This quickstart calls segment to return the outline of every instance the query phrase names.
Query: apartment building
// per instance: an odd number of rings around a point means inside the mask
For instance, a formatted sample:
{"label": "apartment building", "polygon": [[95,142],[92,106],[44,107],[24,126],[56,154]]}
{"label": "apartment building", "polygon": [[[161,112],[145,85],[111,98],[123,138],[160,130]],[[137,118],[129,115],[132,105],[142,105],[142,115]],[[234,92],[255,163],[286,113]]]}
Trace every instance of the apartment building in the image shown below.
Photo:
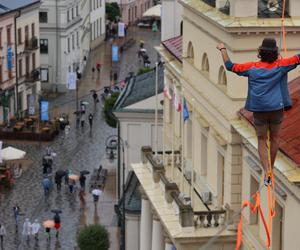
{"label": "apartment building", "polygon": [[0,5],[0,90],[0,123],[7,122],[9,118],[13,116],[15,112],[15,84],[16,80],[15,75],[15,58],[14,54],[15,48],[15,32],[14,34],[15,26],[15,20],[17,15],[17,11],[11,11],[6,7],[4,5]]}
{"label": "apartment building", "polygon": [[[42,88],[44,89],[56,91],[66,91],[67,83],[67,73],[76,71],[77,67],[80,67],[83,62],[82,49],[80,36],[82,19],[80,12],[80,0],[73,1],[69,0],[58,0],[54,1],[47,0],[43,1],[39,11],[40,33],[41,72],[41,76]],[[89,50],[89,48],[85,48],[85,52]]]}
{"label": "apartment building", "polygon": [[[160,162],[153,157],[153,149],[149,147],[142,147],[143,159],[141,163],[131,165],[140,184],[142,192],[140,233],[140,249],[200,249],[234,249],[236,237],[236,224],[239,217],[235,213],[240,211],[242,201],[248,199],[263,183],[262,167],[259,161],[255,131],[251,124],[251,115],[242,110],[247,92],[247,80],[225,71],[220,53],[216,48],[219,42],[225,42],[229,54],[234,62],[257,61],[257,49],[265,36],[275,37],[279,45],[283,1],[274,2],[261,0],[253,1],[236,0],[232,1],[214,0],[190,1],[180,0],[183,10],[183,37],[174,37],[163,41],[159,51],[165,63],[164,132],[164,153]],[[271,249],[297,249],[297,230],[298,218],[295,213],[299,208],[299,179],[297,133],[291,126],[296,124],[298,112],[296,96],[298,92],[297,84],[300,80],[296,80],[290,86],[296,106],[289,113],[281,135],[281,151],[275,164],[276,196],[276,215],[273,221],[271,240]],[[258,215],[245,210],[243,245],[244,249],[266,249],[263,224]],[[286,7],[285,28],[287,32],[288,54],[283,56],[299,54],[299,29],[297,25],[299,5],[298,1],[288,0]],[[264,211],[267,215],[267,199],[266,188],[261,190],[261,203]],[[220,227],[234,215],[233,222],[219,234]],[[290,81],[300,73],[298,69],[289,74]],[[184,120],[182,112],[184,105],[189,114]]]}
{"label": "apartment building", "polygon": [[133,24],[135,23],[142,18],[143,13],[151,7],[153,6],[153,2],[148,0],[133,0],[135,1],[127,0],[123,0],[119,2],[119,4],[121,9],[122,17],[122,21],[127,25]]}

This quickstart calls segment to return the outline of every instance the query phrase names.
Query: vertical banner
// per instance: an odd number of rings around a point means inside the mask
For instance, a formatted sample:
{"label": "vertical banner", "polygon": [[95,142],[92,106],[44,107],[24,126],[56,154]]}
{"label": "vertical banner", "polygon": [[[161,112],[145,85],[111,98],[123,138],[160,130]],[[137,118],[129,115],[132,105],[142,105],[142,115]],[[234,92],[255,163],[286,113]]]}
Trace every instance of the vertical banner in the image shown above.
{"label": "vertical banner", "polygon": [[1,140],[0,142],[0,163],[2,163],[2,146],[3,142]]}
{"label": "vertical banner", "polygon": [[41,101],[41,120],[44,121],[48,121],[49,119],[49,112],[48,114],[49,108],[49,102],[47,101]]}
{"label": "vertical banner", "polygon": [[34,115],[35,113],[35,97],[32,93],[29,97],[29,111],[28,109],[29,115]]}
{"label": "vertical banner", "polygon": [[10,47],[8,47],[7,50],[7,68],[9,71],[12,70],[13,66],[13,49]]}
{"label": "vertical banner", "polygon": [[68,75],[68,89],[71,90],[76,90],[76,73],[72,72],[73,73],[69,72]]}
{"label": "vertical banner", "polygon": [[118,36],[120,37],[124,37],[125,35],[125,23],[121,22],[119,22],[118,25]]}
{"label": "vertical banner", "polygon": [[118,50],[118,46],[113,44],[112,47],[112,61],[114,62],[118,62],[119,60]]}

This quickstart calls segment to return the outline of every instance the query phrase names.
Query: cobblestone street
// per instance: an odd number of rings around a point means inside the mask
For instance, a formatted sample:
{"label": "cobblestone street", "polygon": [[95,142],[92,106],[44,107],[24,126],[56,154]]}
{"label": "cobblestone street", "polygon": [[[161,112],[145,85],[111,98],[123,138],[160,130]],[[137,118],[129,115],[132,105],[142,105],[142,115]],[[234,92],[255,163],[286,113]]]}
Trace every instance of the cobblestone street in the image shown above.
{"label": "cobblestone street", "polygon": [[[51,249],[73,250],[76,244],[76,234],[80,224],[102,223],[109,227],[112,244],[111,249],[118,249],[118,239],[117,221],[113,207],[116,201],[115,192],[115,165],[106,165],[105,141],[108,136],[118,132],[107,126],[102,116],[100,104],[95,111],[92,134],[87,121],[84,129],[75,129],[75,106],[75,91],[68,93],[49,97],[50,103],[50,116],[54,117],[62,113],[68,113],[71,121],[71,131],[66,139],[62,133],[50,143],[5,141],[3,146],[14,146],[27,152],[27,157],[33,162],[16,182],[12,190],[6,193],[0,194],[0,220],[6,228],[7,235],[4,239],[3,249],[8,250],[38,249],[42,250]],[[49,197],[45,201],[42,185],[42,157],[47,146],[51,146],[58,156],[54,159],[53,173],[59,169],[71,169],[73,173],[78,174],[82,170],[92,171],[102,163],[104,168],[109,168],[107,182],[97,210],[94,210],[90,194],[86,191],[86,205],[81,204],[78,195],[69,194],[67,187],[63,186],[61,191],[57,193],[56,186],[51,192]],[[91,56],[79,88],[79,98],[90,103],[87,108],[87,114],[94,111],[93,101],[90,95],[90,89],[99,89],[110,84],[110,50],[109,41],[91,52]],[[133,47],[125,51],[122,55],[119,76],[119,80],[125,79],[129,71],[136,71],[141,66],[138,61],[137,54],[140,39],[146,40],[145,47],[147,48],[152,66],[156,59],[156,53],[152,46],[159,44],[160,34],[154,34],[149,30],[136,29],[130,31],[137,41]],[[28,242],[22,235],[22,226],[25,218],[30,218],[32,223],[36,218],[41,222],[47,219],[53,219],[53,214],[50,209],[62,209],[61,219],[62,225],[59,238],[55,238],[54,229],[50,241],[46,236],[42,228],[40,232],[39,241],[35,241],[32,237]],[[22,214],[18,232],[16,231],[12,208],[16,203],[20,206]],[[103,65],[100,78],[92,77],[91,68],[99,60]],[[86,183],[89,183],[89,175]]]}

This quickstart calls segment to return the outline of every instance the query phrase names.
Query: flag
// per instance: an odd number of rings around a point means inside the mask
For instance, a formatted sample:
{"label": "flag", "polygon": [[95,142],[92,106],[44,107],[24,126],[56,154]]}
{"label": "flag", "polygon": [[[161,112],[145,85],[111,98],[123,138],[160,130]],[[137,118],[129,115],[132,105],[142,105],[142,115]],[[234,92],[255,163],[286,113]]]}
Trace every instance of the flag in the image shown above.
{"label": "flag", "polygon": [[171,94],[170,93],[170,88],[168,80],[165,79],[164,84],[164,86],[163,93],[165,97],[171,100],[172,98]]}
{"label": "flag", "polygon": [[174,105],[177,112],[181,112],[181,107],[180,96],[177,90],[175,83],[173,83],[173,93]]}
{"label": "flag", "polygon": [[189,118],[189,112],[187,107],[186,100],[187,99],[183,98],[183,119],[185,123]]}

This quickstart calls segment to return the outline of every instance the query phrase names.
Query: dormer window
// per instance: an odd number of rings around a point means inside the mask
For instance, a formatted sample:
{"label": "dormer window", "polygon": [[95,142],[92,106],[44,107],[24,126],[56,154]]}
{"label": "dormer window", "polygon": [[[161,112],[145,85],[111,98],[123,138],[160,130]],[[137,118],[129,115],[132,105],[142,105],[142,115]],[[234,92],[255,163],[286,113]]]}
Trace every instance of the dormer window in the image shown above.
{"label": "dormer window", "polygon": [[201,0],[204,2],[209,5],[213,7],[216,7],[216,0]]}
{"label": "dormer window", "polygon": [[285,16],[289,16],[289,0],[285,0],[285,8],[284,7],[284,0],[258,0],[258,17],[261,18],[280,18],[282,17],[283,9],[285,9],[285,13]]}

